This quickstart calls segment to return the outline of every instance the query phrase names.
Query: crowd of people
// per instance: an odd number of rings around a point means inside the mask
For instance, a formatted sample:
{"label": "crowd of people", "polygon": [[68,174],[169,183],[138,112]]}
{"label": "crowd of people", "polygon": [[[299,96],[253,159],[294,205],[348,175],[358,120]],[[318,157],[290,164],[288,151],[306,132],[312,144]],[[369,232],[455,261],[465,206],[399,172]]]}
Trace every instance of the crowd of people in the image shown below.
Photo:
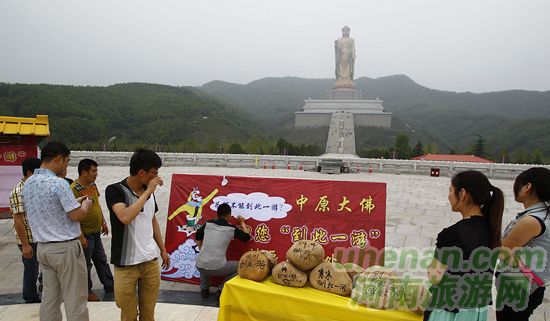
{"label": "crowd of people", "polygon": [[[70,150],[62,143],[50,142],[41,150],[41,158],[26,159],[22,164],[23,177],[10,194],[10,208],[14,221],[14,230],[24,266],[23,297],[27,303],[40,303],[40,320],[61,320],[60,304],[64,301],[67,320],[88,320],[87,301],[97,301],[97,296],[92,290],[91,269],[94,265],[106,293],[113,292],[123,320],[148,320],[154,320],[154,312],[160,287],[159,250],[162,267],[168,267],[171,262],[163,241],[156,215],[158,207],[154,192],[164,181],[157,175],[162,163],[161,158],[153,151],[139,148],[130,159],[130,175],[123,180],[107,186],[104,197],[109,211],[111,227],[109,227],[99,204],[100,192],[95,184],[99,165],[92,159],[83,159],[78,165],[78,178],[69,184],[64,178],[70,158]],[[550,169],[537,167],[523,172],[516,178],[513,191],[516,201],[525,206],[502,232],[502,218],[504,210],[504,196],[500,189],[492,185],[485,175],[477,171],[467,171],[456,174],[451,181],[448,198],[452,211],[460,213],[462,219],[441,231],[437,236],[436,249],[433,262],[428,269],[428,277],[431,283],[432,301],[424,316],[424,320],[487,320],[489,304],[497,304],[497,320],[528,320],[533,311],[542,303],[546,286],[550,283],[550,261],[546,256],[542,266],[533,266],[531,261],[523,261],[518,253],[525,248],[543,249],[545,255],[550,246]],[[231,207],[222,203],[217,210],[218,218],[207,222],[196,232],[196,242],[201,249],[197,262],[201,280],[201,296],[209,297],[209,276],[223,276],[227,280],[237,274],[237,262],[229,262],[224,258],[231,239],[250,240],[250,232],[241,217],[238,226],[230,225]],[[458,278],[466,279],[473,274],[485,276],[490,289],[494,275],[497,281],[497,301],[481,300],[478,294],[467,293],[465,299],[456,304],[444,304],[439,307],[437,300],[445,298],[445,285]],[[491,263],[481,270],[467,269],[453,270],[446,251],[459,249],[462,262],[468,262],[482,248],[498,252],[498,257],[491,257]],[[519,276],[527,281],[524,306],[506,299],[507,283],[498,280],[511,275]],[[115,267],[113,275],[100,237],[112,233],[110,263]],[[450,297],[457,299],[459,294],[453,292]]]}
{"label": "crowd of people", "polygon": [[[62,320],[60,304],[64,303],[67,320],[89,320],[87,301],[98,301],[97,295],[92,291],[91,269],[93,264],[106,293],[114,292],[116,305],[121,309],[121,320],[145,320],[154,320],[154,312],[160,284],[160,275],[157,248],[161,251],[162,267],[168,267],[170,263],[155,214],[158,210],[154,192],[163,182],[157,173],[162,164],[160,157],[153,151],[142,149],[136,151],[130,161],[130,175],[120,182],[109,185],[104,193],[108,206],[111,225],[110,230],[99,204],[100,193],[95,183],[98,173],[98,164],[89,158],[80,161],[78,167],[79,176],[74,182],[65,179],[70,158],[70,149],[60,142],[49,142],[41,151],[41,159],[32,158],[22,161],[23,177],[10,195],[10,210],[13,216],[17,243],[21,251],[24,265],[23,296],[26,303],[40,303],[40,320]],[[100,236],[112,232],[111,253],[111,262],[114,266],[114,278]]]}

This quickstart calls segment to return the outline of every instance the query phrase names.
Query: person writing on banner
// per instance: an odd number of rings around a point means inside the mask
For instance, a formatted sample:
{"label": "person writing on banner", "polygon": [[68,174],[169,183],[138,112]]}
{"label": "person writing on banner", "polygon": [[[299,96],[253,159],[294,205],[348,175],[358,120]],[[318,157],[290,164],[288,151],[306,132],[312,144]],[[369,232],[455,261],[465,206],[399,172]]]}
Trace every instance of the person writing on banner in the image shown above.
{"label": "person writing on banner", "polygon": [[[496,316],[498,321],[526,321],[543,301],[545,289],[550,283],[550,261],[548,257],[548,249],[550,249],[550,208],[548,202],[550,202],[550,169],[535,166],[519,174],[514,183],[513,190],[516,201],[523,204],[524,211],[518,213],[505,229],[503,235],[502,246],[509,257],[513,257],[514,249],[532,249],[540,245],[546,255],[543,266],[536,267],[537,262],[530,261],[522,262],[519,257],[514,260],[518,264],[524,266],[523,270],[529,278],[528,280],[533,279],[533,284],[529,288],[530,292],[526,296],[528,300],[526,307],[518,309],[514,304],[504,304],[501,310],[497,309]],[[506,285],[502,282],[497,288],[498,294],[497,299],[506,296]]]}
{"label": "person writing on banner", "polygon": [[142,321],[153,321],[155,308],[158,296],[160,284],[160,274],[156,246],[160,249],[163,268],[170,268],[170,258],[166,250],[155,214],[159,211],[154,193],[158,186],[163,186],[163,181],[158,175],[158,171],[162,164],[161,158],[153,151],[145,149],[137,149],[131,158],[130,163],[130,175],[120,182],[109,185],[105,192],[106,203],[109,210],[112,231],[111,252],[111,262],[115,267],[114,272],[114,288],[116,305],[121,309],[121,321],[132,321],[138,319]]}
{"label": "person writing on banner", "polygon": [[219,286],[218,295],[218,299],[223,288],[223,283],[237,275],[239,261],[227,261],[226,257],[226,253],[231,240],[236,239],[245,242],[249,241],[251,238],[249,229],[246,225],[243,217],[239,216],[239,227],[232,225],[228,222],[231,215],[231,207],[225,203],[219,205],[217,209],[217,219],[209,220],[197,230],[195,237],[197,243],[200,248],[200,252],[195,263],[200,274],[200,282],[201,296],[204,298],[209,298],[210,276],[220,276],[224,277],[224,281]]}
{"label": "person writing on banner", "polygon": [[112,293],[114,290],[114,282],[112,273],[107,260],[100,234],[108,235],[109,231],[108,227],[99,203],[99,192],[95,183],[98,173],[98,163],[91,159],[82,159],[77,166],[79,177],[70,185],[72,191],[76,197],[88,196],[93,200],[93,205],[86,218],[80,222],[81,233],[80,240],[84,250],[88,274],[88,301],[99,301],[98,297],[92,290],[91,270],[93,261],[98,277],[104,287],[105,293]]}
{"label": "person writing on banner", "polygon": [[80,235],[80,222],[85,218],[92,205],[92,201],[83,197],[76,200],[67,182],[58,176],[66,170],[70,159],[70,150],[64,144],[57,142],[50,142],[44,146],[41,153],[42,164],[25,183],[23,191],[23,197],[28,218],[28,222],[37,245],[37,256],[42,270],[43,280],[43,293],[40,308],[40,320],[62,320],[60,306],[63,301],[67,320],[74,321],[85,321],[89,320],[87,305],[86,265],[82,247],[78,239]]}
{"label": "person writing on banner", "polygon": [[[496,262],[489,262],[483,270],[478,268],[475,270],[468,264],[471,256],[475,256],[475,252],[480,250],[489,252],[500,246],[501,226],[504,203],[503,191],[491,184],[485,175],[478,171],[465,171],[457,174],[452,178],[448,198],[453,212],[459,212],[462,216],[462,220],[442,230],[437,237],[434,259],[428,269],[428,278],[432,285],[430,289],[432,296],[430,304],[424,315],[424,320],[434,321],[445,320],[455,321],[462,320],[475,320],[482,321],[487,320],[488,308],[491,298],[492,274]],[[476,283],[480,288],[483,296],[469,296],[473,289],[464,289],[460,286],[473,279],[480,280]],[[453,302],[446,302],[444,293],[451,290],[456,294],[452,296]],[[455,257],[459,258],[457,263]]]}
{"label": "person writing on banner", "polygon": [[34,171],[41,166],[41,160],[37,158],[26,158],[22,163],[23,177],[11,192],[9,196],[10,211],[14,221],[13,229],[15,233],[16,242],[22,254],[22,261],[24,266],[23,283],[23,298],[26,303],[39,303],[40,299],[36,284],[39,277],[39,264],[37,258],[37,243],[33,238],[31,230],[28,224],[27,216],[22,195],[23,188],[26,180],[33,175]]}

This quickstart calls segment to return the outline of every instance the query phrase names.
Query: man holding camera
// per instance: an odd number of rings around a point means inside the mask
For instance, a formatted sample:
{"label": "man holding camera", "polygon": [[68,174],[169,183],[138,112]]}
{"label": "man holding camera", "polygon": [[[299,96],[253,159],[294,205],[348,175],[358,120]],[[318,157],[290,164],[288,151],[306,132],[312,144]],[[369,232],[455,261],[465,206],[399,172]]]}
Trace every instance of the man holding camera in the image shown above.
{"label": "man holding camera", "polygon": [[95,183],[98,173],[98,165],[93,159],[82,159],[78,165],[78,179],[71,184],[71,189],[76,198],[86,196],[93,200],[93,205],[85,219],[80,222],[81,232],[80,241],[84,250],[88,275],[88,301],[99,301],[98,297],[92,290],[92,284],[91,274],[92,262],[96,269],[99,279],[104,287],[105,293],[113,293],[114,289],[114,282],[112,273],[109,266],[101,238],[101,233],[108,236],[109,230],[99,203],[99,192]]}

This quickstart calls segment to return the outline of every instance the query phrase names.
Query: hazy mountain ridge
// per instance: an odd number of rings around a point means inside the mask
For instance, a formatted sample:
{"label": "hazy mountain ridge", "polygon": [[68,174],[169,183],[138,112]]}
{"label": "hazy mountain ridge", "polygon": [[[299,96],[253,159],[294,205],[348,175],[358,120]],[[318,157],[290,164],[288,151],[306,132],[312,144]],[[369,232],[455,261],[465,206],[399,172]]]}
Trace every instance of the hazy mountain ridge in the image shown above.
{"label": "hazy mountain ridge", "polygon": [[[425,145],[435,143],[440,152],[449,152],[451,149],[465,153],[479,134],[486,140],[489,154],[495,156],[500,153],[523,149],[530,151],[537,149],[550,156],[550,107],[550,91],[541,92],[537,91],[513,90],[487,93],[455,92],[430,89],[418,84],[404,74],[373,79],[362,77],[355,80],[358,89],[362,90],[367,99],[379,98],[383,100],[385,109],[393,113],[394,120],[392,130],[386,130],[388,136],[395,137],[395,129],[410,136],[412,145],[420,138]],[[287,119],[286,126],[290,115],[303,106],[303,100],[309,98],[320,98],[324,90],[332,88],[334,79],[305,79],[290,77],[283,78],[264,78],[245,85],[239,85],[220,82],[210,82],[198,88],[222,100],[224,96],[232,103],[254,114],[268,127],[271,119]],[[369,141],[368,137],[357,136],[358,150],[361,141]],[[387,146],[388,138],[381,146]],[[379,135],[385,130],[377,130]],[[369,146],[376,147],[372,141]]]}
{"label": "hazy mountain ridge", "polygon": [[[198,87],[180,87],[142,83],[116,84],[108,87],[11,84],[0,83],[0,115],[28,116],[33,117],[37,114],[49,114],[51,123],[52,139],[63,139],[76,148],[100,148],[110,136],[118,136],[114,144],[123,149],[124,144],[137,145],[162,144],[173,150],[216,150],[224,144],[255,142],[256,149],[268,153],[278,138],[284,138],[297,144],[317,144],[323,148],[326,129],[297,131],[293,129],[294,112],[300,110],[307,98],[320,99],[324,91],[333,87],[335,79],[306,79],[294,77],[270,77],[243,84],[213,81]],[[486,141],[488,156],[496,157],[503,152],[540,150],[546,157],[550,156],[550,92],[515,90],[488,93],[454,92],[426,88],[403,74],[374,79],[363,77],[356,79],[357,86],[368,99],[381,98],[384,102],[384,107],[394,115],[392,129],[357,129],[357,149],[367,148],[390,147],[399,133],[408,134],[412,146],[420,139],[424,145],[432,144],[440,152],[466,152],[480,134]]]}

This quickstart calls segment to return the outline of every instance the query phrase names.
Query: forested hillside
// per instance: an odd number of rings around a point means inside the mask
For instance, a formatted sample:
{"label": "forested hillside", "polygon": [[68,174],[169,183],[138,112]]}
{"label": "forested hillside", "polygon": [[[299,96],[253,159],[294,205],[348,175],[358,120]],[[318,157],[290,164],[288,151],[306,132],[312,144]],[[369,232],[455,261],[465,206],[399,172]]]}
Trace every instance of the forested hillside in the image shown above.
{"label": "forested hillside", "polygon": [[[139,145],[165,151],[253,153],[283,153],[313,155],[323,154],[328,128],[294,130],[294,112],[300,110],[307,98],[320,99],[324,90],[332,88],[334,79],[279,78],[264,78],[245,85],[214,81],[199,87],[179,87],[139,83],[119,84],[107,87],[11,84],[0,83],[0,115],[33,117],[37,114],[47,114],[50,118],[52,138],[63,140],[74,149],[90,149],[131,150]],[[456,153],[479,153],[488,158],[520,162],[550,161],[550,91],[542,92],[516,90],[478,94],[443,91],[423,87],[404,75],[397,75],[373,79],[363,77],[356,80],[357,87],[370,99],[379,98],[383,100],[385,109],[393,113],[391,129],[356,128],[356,143],[359,156],[407,157],[423,152]]]}
{"label": "forested hillside", "polygon": [[[394,148],[398,135],[402,134],[408,137],[411,149],[420,141],[426,151],[444,153],[472,153],[477,142],[481,139],[484,145],[483,156],[499,160],[504,156],[508,161],[532,161],[535,157],[550,156],[550,91],[543,92],[516,90],[476,94],[468,92],[460,93],[430,89],[418,84],[404,74],[374,79],[363,77],[355,80],[358,89],[362,90],[368,99],[382,98],[386,110],[393,113],[391,129],[356,128],[356,143],[358,151],[364,151]],[[325,79],[306,79],[288,77],[284,78],[264,78],[245,85],[240,85],[217,81],[208,83],[199,88],[203,91],[257,115],[265,126],[275,131],[285,128],[292,128],[293,113],[303,107],[303,100],[308,98],[317,99],[322,97],[322,92],[332,87],[335,80]]]}

